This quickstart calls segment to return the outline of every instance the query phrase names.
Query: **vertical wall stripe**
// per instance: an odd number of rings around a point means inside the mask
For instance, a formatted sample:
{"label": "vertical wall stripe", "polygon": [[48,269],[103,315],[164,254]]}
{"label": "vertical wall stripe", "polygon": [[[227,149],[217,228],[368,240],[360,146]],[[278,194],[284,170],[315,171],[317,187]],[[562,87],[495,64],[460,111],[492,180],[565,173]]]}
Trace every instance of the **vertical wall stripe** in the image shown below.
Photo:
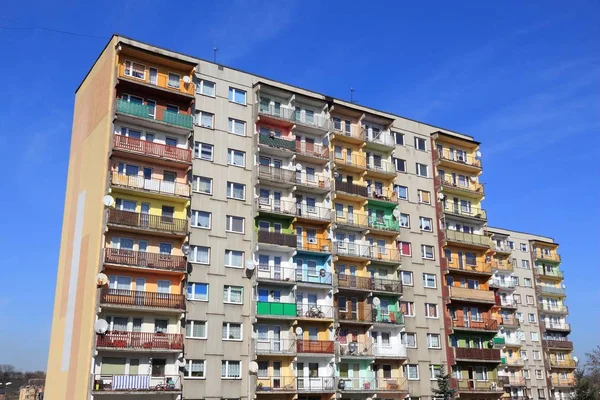
{"label": "vertical wall stripe", "polygon": [[62,356],[61,371],[65,372],[69,370],[74,323],[75,310],[79,271],[80,265],[81,245],[83,232],[84,212],[85,207],[86,191],[84,190],[78,195],[76,214],[70,269],[70,277],[68,291],[68,297],[64,336]]}

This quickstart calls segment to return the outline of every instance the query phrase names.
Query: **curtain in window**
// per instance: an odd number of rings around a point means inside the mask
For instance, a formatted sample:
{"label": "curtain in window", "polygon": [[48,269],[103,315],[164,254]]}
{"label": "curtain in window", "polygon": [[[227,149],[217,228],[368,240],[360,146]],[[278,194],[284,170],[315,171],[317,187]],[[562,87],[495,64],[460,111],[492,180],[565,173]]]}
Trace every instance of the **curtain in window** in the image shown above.
{"label": "curtain in window", "polygon": [[204,375],[204,361],[196,361],[192,360],[191,363],[191,376],[196,377],[203,377]]}
{"label": "curtain in window", "polygon": [[241,326],[236,324],[230,324],[229,329],[229,338],[237,339],[241,339]]}
{"label": "curtain in window", "polygon": [[236,198],[243,198],[244,196],[244,189],[242,185],[234,185],[233,188],[233,197]]}

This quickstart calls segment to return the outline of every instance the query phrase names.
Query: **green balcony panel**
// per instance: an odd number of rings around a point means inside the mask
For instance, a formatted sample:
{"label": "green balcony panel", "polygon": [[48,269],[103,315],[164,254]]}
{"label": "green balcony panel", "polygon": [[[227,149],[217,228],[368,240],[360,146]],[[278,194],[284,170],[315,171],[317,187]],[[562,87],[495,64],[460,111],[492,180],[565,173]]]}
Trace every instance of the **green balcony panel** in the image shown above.
{"label": "green balcony panel", "polygon": [[[146,105],[127,101],[122,99],[117,99],[117,111],[121,113],[143,118],[154,119],[153,115],[156,113],[155,107],[151,107]],[[178,126],[189,129],[192,129],[192,116],[165,110],[163,113],[162,121],[169,124]]]}
{"label": "green balcony panel", "polygon": [[163,122],[174,125],[190,129],[192,129],[192,116],[168,111],[164,111],[163,116]]}
{"label": "green balcony panel", "polygon": [[505,344],[505,338],[501,337],[495,337],[493,340],[494,344],[503,345]]}
{"label": "green balcony panel", "polygon": [[296,145],[294,141],[286,140],[280,138],[274,137],[269,136],[264,134],[259,134],[259,143],[272,147],[285,149],[288,150],[295,151],[295,147]]}
{"label": "green balcony panel", "polygon": [[257,302],[257,315],[270,315],[290,317],[296,317],[296,303],[287,303],[265,302]]}

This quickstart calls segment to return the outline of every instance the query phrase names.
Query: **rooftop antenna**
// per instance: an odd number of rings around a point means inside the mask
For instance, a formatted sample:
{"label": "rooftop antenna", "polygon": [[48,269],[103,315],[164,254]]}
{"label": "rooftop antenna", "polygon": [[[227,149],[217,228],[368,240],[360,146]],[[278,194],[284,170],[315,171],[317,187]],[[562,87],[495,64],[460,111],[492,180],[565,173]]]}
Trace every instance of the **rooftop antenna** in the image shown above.
{"label": "rooftop antenna", "polygon": [[354,103],[354,99],[353,96],[355,89],[351,87],[350,89],[351,99],[351,103]]}
{"label": "rooftop antenna", "polygon": [[214,47],[213,50],[213,62],[216,63],[217,54],[218,48]]}

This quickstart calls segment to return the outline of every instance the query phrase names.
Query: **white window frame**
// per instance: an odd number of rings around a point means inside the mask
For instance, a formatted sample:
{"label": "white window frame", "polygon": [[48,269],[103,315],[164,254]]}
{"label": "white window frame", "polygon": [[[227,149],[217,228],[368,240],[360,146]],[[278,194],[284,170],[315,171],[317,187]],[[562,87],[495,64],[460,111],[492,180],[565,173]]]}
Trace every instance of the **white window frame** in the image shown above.
{"label": "white window frame", "polygon": [[[208,335],[208,331],[207,326],[208,325],[207,321],[193,320],[187,320],[186,322],[186,326],[185,335],[186,339],[192,339],[203,340],[207,339]],[[187,327],[190,326],[190,332],[193,332],[194,326],[197,323],[203,323],[204,325],[204,337],[188,336],[187,333]]]}
{"label": "white window frame", "polygon": [[[243,251],[237,250],[226,249],[225,252],[225,267],[234,268],[240,269],[243,268],[245,256],[245,254]],[[240,253],[241,255],[242,262],[240,266],[238,266],[231,264],[231,261],[233,253]]]}
{"label": "white window frame", "polygon": [[[197,175],[193,175],[192,186],[192,191],[196,193],[210,195],[214,194],[213,193],[213,179],[209,177]],[[199,183],[201,179],[205,179],[209,180],[210,184],[210,189],[208,192],[204,192],[199,190]]]}
{"label": "white window frame", "polygon": [[[206,229],[210,230],[212,227],[212,214],[213,213],[200,210],[192,210],[191,213],[191,226],[195,228],[202,229]],[[200,214],[206,214],[208,217],[208,227],[201,226],[196,223],[199,219]]]}
{"label": "white window frame", "polygon": [[[236,216],[230,215],[226,215],[226,232],[230,233],[245,234],[245,218],[243,217]],[[234,220],[241,220],[242,224],[242,232],[233,230]]]}
{"label": "white window frame", "polygon": [[[221,379],[234,380],[241,380],[242,378],[242,362],[238,360],[222,360],[221,373]],[[229,376],[229,363],[238,363],[239,365],[240,376]],[[225,366],[226,376],[222,376],[223,363],[225,363]]]}
{"label": "white window frame", "polygon": [[537,332],[530,332],[531,336],[531,341],[534,342],[538,342],[539,340],[539,333]]}
{"label": "white window frame", "polygon": [[[420,216],[419,219],[419,226],[421,231],[432,232],[433,232],[433,220],[432,218]],[[429,225],[429,229],[424,228],[427,224],[428,223]]]}
{"label": "white window frame", "polygon": [[[425,317],[431,319],[439,319],[439,305],[435,303],[424,303],[425,307]],[[429,313],[429,306],[435,306],[435,316],[428,315]]]}
{"label": "white window frame", "polygon": [[[437,381],[438,379],[441,375],[441,371],[442,365],[440,364],[431,364],[429,365],[430,379],[432,381]],[[437,370],[437,377],[436,374],[436,368]]]}
{"label": "white window frame", "polygon": [[[226,192],[226,197],[230,199],[245,201],[246,197],[246,185],[237,182],[227,181]],[[243,189],[243,197],[241,198],[235,197],[233,196],[234,192],[234,185],[242,185]]]}
{"label": "white window frame", "polygon": [[[436,289],[437,287],[437,277],[435,274],[427,273],[423,273],[423,287],[425,288],[429,288]],[[430,278],[432,278],[433,276],[433,286],[430,286],[426,283],[428,283]]]}
{"label": "white window frame", "polygon": [[[195,125],[208,129],[214,129],[214,126],[215,114],[200,110],[196,110],[195,115]],[[203,116],[208,117],[210,116],[211,120],[210,126],[202,123]]]}
{"label": "white window frame", "polygon": [[[237,104],[243,105],[247,105],[247,91],[230,86],[228,92],[228,97],[229,101],[234,103]],[[244,94],[244,103],[235,101],[236,93],[237,92],[239,92]]]}
{"label": "white window frame", "polygon": [[[398,219],[399,223],[399,226],[402,228],[410,228],[410,214],[404,213],[400,213],[400,218]],[[406,216],[406,225],[403,221]]]}
{"label": "white window frame", "polygon": [[195,288],[196,284],[202,285],[206,285],[207,288],[206,299],[202,299],[193,297],[194,298],[189,298],[189,293],[186,293],[186,299],[190,301],[194,301],[207,302],[209,301],[210,293],[210,286],[208,283],[198,282],[188,282],[188,288],[191,284],[192,289],[192,293],[195,293]]}
{"label": "white window frame", "polygon": [[535,372],[536,379],[544,379],[543,370],[539,369],[536,369]]}
{"label": "white window frame", "polygon": [[[414,144],[415,149],[421,151],[427,151],[427,143],[426,139],[415,136]],[[419,143],[421,143],[423,144],[423,148],[422,149],[419,145]]]}
{"label": "white window frame", "polygon": [[536,323],[536,321],[537,323],[536,314],[532,313],[528,313],[528,322],[531,323]]}
{"label": "white window frame", "polygon": [[[244,303],[244,290],[243,286],[228,285],[224,285],[224,292],[226,288],[227,290],[227,298],[223,298],[223,303],[230,304],[243,305]],[[231,289],[241,289],[241,293],[240,297],[241,301],[239,302],[235,302],[231,300]]]}
{"label": "white window frame", "polygon": [[[238,167],[245,168],[246,158],[246,153],[243,151],[230,148],[228,148],[227,157],[227,164],[233,166]],[[242,164],[240,165],[233,162],[235,159],[236,153],[240,153],[243,159]]]}
{"label": "white window frame", "polygon": [[[204,265],[208,265],[210,264],[211,254],[211,248],[207,246],[201,246],[194,245],[190,246],[190,251],[188,255],[188,261],[191,263],[199,264]],[[198,257],[197,258],[198,250],[207,248],[208,252],[208,260],[209,261],[205,262],[196,261]]]}
{"label": "white window frame", "polygon": [[[168,72],[167,77],[167,87],[172,88],[180,89],[181,85],[181,75],[173,72]],[[177,77],[177,85],[172,85],[171,82],[171,76]]]}
{"label": "white window frame", "polygon": [[[429,176],[429,172],[428,165],[420,163],[416,163],[416,175],[419,176],[428,178]],[[422,171],[422,170],[423,166],[425,170],[425,174],[423,176]]]}
{"label": "white window frame", "polygon": [[[146,69],[147,71],[146,65],[142,64],[141,63],[129,60],[125,60],[124,71],[124,75],[135,79],[146,80]],[[134,68],[133,68],[136,63],[139,66],[143,67],[144,73],[143,77],[138,77],[133,75]],[[127,66],[129,62],[129,68],[130,72],[128,74],[128,68]]]}
{"label": "white window frame", "polygon": [[[223,336],[221,333],[221,339],[224,341],[236,341],[240,342],[243,341],[244,337],[243,330],[243,323],[231,322],[223,322],[223,326],[227,325],[227,338],[223,338]],[[235,339],[229,338],[230,334],[230,329],[232,324],[235,325],[239,325],[240,327],[240,335],[239,339]]]}
{"label": "white window frame", "polygon": [[[441,349],[441,335],[439,334],[427,333],[427,345],[429,349]],[[432,339],[433,337],[437,337],[437,346],[433,346],[432,343]]]}
{"label": "white window frame", "polygon": [[[422,259],[433,260],[435,260],[435,250],[434,246],[433,246],[422,244],[421,247]],[[426,248],[431,248],[431,257],[427,257],[427,253]]]}
{"label": "white window frame", "polygon": [[[206,161],[214,162],[214,145],[208,143],[200,142],[195,142],[194,147],[194,158]],[[203,148],[206,146],[207,149],[210,149],[210,158],[203,158],[202,153],[203,155]]]}
{"label": "white window frame", "polygon": [[[420,364],[405,364],[406,366],[406,376],[407,380],[417,381],[420,380],[419,365]],[[413,368],[413,370],[416,371],[416,377],[411,377],[411,375],[410,370],[412,366]]]}
{"label": "white window frame", "polygon": [[[401,270],[400,275],[402,284],[406,286],[414,286],[414,276],[412,271],[407,271]],[[405,273],[407,274],[406,276],[410,276],[410,282],[405,282],[404,277],[405,277]]]}
{"label": "white window frame", "polygon": [[[193,360],[191,359],[187,361],[186,369],[184,374],[184,378],[187,379],[192,379],[201,380],[206,379],[206,360]],[[194,362],[201,362],[203,365],[203,376],[201,377],[191,376],[192,369],[191,369],[193,361]]]}
{"label": "white window frame", "polygon": [[[418,194],[418,197],[419,203],[424,204],[431,204],[431,193],[432,192],[421,189],[419,189],[417,190]],[[429,201],[424,201],[423,198],[423,194],[426,193],[427,193],[429,197]]]}
{"label": "white window frame", "polygon": [[415,317],[415,303],[411,301],[401,301],[401,305],[402,303],[406,304],[405,310],[406,308],[406,314],[405,312],[404,317]]}
{"label": "white window frame", "polygon": [[[408,348],[416,348],[418,347],[417,338],[417,334],[414,332],[401,332],[400,337],[402,345],[403,344]],[[410,336],[415,339],[413,340],[414,346],[409,345],[409,341],[406,339],[409,335]]]}
{"label": "white window frame", "polygon": [[[199,94],[215,98],[216,96],[216,83],[208,80],[202,79],[200,79],[196,85],[196,93]],[[213,93],[212,95],[204,92],[205,87],[205,83],[211,83],[213,86]]]}
{"label": "white window frame", "polygon": [[[246,125],[247,127],[246,121],[240,120],[233,118],[229,118],[228,121],[228,133],[230,133],[239,136],[246,136]],[[242,123],[243,125],[243,132],[241,133],[236,132],[236,123]]]}

